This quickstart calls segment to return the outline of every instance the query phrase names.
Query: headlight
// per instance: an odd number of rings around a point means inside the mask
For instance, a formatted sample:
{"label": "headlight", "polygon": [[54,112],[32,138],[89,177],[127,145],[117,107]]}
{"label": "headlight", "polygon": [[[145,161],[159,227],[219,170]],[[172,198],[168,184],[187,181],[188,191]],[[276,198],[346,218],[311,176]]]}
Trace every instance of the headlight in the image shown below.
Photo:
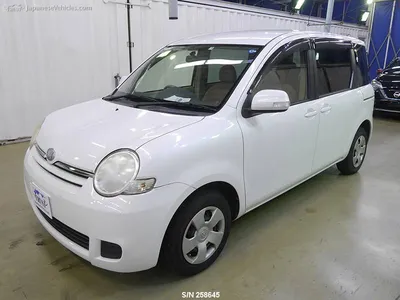
{"label": "headlight", "polygon": [[373,80],[372,80],[371,84],[375,91],[379,89],[383,89],[383,87],[381,83],[375,79]]}
{"label": "headlight", "polygon": [[31,138],[29,146],[29,148],[30,150],[35,143],[36,141],[36,139],[40,131],[42,125],[44,121],[44,120],[39,124],[38,124]]}
{"label": "headlight", "polygon": [[127,149],[122,149],[111,154],[101,161],[96,170],[94,178],[94,187],[97,193],[106,197],[111,197],[123,194],[137,194],[146,192],[150,190],[154,187],[155,182],[155,178],[145,179],[135,179],[139,171],[139,158],[134,151]]}

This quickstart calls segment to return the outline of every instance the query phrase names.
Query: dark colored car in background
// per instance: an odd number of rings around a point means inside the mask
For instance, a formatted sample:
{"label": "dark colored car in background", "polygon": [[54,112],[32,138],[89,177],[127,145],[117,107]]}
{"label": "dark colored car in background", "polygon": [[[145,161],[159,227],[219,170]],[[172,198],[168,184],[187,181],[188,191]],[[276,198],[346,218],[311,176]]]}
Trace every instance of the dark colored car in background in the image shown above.
{"label": "dark colored car in background", "polygon": [[372,82],[375,92],[375,111],[393,112],[400,113],[400,57],[396,57],[384,70],[378,70],[378,75]]}

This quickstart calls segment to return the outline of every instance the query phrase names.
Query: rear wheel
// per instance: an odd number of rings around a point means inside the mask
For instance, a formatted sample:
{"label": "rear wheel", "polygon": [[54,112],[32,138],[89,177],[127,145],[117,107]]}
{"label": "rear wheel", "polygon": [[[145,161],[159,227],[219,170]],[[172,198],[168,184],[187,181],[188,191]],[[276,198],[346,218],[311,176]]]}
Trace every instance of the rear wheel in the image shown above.
{"label": "rear wheel", "polygon": [[346,158],[342,161],[337,164],[337,166],[340,172],[345,175],[350,175],[356,173],[361,167],[364,161],[367,149],[368,137],[367,133],[364,128],[360,127],[357,132],[354,138],[349,152]]}
{"label": "rear wheel", "polygon": [[172,270],[176,273],[187,276],[196,274],[208,268],[217,258],[223,249],[229,234],[231,223],[231,212],[227,200],[217,191],[209,190],[199,192],[181,206],[171,222],[163,242],[161,257],[162,265]]}

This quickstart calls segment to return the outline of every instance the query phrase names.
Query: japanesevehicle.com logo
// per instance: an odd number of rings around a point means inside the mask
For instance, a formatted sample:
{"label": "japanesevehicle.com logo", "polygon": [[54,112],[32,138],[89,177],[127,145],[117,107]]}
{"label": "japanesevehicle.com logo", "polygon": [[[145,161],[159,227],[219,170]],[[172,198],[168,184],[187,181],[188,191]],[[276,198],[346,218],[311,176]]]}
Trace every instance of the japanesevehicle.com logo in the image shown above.
{"label": "japanesevehicle.com logo", "polygon": [[8,12],[72,12],[87,11],[91,11],[93,7],[89,6],[82,6],[66,5],[62,5],[40,6],[30,6],[19,4],[15,4],[13,5],[3,5],[3,11]]}

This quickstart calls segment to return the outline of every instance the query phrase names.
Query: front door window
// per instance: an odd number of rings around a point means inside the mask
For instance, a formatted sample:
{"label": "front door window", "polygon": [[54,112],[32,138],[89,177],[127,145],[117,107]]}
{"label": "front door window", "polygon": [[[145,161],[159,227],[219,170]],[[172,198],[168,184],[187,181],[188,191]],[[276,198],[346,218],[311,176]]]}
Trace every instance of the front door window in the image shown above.
{"label": "front door window", "polygon": [[292,105],[307,100],[307,88],[308,84],[307,71],[307,50],[298,50],[283,57],[264,70],[259,81],[254,90],[253,94],[261,90],[272,89],[285,91],[289,96]]}

